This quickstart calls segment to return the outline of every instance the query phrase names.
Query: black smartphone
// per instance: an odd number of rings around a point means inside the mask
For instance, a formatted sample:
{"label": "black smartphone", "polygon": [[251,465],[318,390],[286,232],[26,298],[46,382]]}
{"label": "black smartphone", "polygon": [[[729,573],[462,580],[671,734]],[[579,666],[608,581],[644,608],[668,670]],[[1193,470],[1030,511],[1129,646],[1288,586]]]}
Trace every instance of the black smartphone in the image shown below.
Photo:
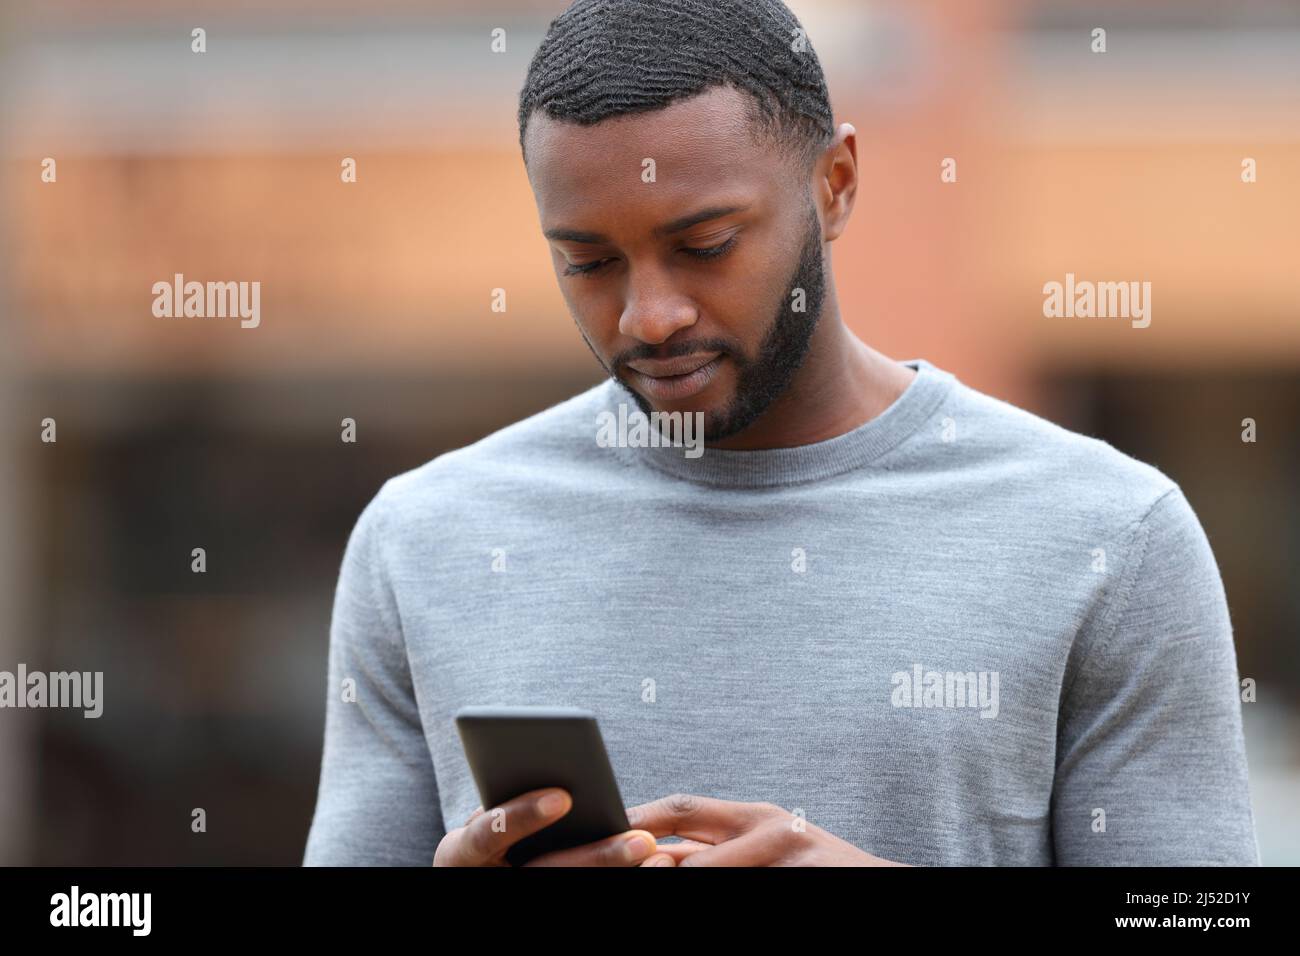
{"label": "black smartphone", "polygon": [[485,812],[523,793],[545,787],[562,787],[570,793],[573,803],[568,813],[551,825],[518,841],[507,852],[505,860],[516,867],[542,854],[604,839],[630,829],[624,806],[594,713],[579,708],[530,706],[466,706],[457,711],[453,718]]}

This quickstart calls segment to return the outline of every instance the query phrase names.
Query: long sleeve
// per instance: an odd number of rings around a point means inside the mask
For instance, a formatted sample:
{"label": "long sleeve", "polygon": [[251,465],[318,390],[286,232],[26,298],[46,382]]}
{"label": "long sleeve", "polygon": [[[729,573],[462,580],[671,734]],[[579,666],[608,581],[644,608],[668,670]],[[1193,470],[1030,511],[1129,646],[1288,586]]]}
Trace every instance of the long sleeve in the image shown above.
{"label": "long sleeve", "polygon": [[[304,865],[430,865],[443,831],[435,774],[415,698],[401,624],[383,561],[383,488],[361,513],[347,544],[336,589],[329,640],[327,698],[323,753],[316,809],[306,845]],[[349,679],[355,686],[355,701],[344,686]]]}
{"label": "long sleeve", "polygon": [[1173,487],[1155,503],[1133,533],[1133,543],[1113,595],[1114,607],[1075,666],[1068,667],[1061,705],[1052,814],[1056,865],[1259,865],[1249,790],[1235,647],[1223,583],[1205,532],[1180,488]]}

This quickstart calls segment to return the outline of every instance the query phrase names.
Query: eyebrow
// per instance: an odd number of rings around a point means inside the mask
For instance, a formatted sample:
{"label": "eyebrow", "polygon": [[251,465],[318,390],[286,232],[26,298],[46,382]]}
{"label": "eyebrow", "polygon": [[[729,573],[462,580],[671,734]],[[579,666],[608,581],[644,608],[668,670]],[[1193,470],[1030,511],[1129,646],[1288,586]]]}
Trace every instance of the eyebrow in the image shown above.
{"label": "eyebrow", "polygon": [[[750,206],[746,204],[708,207],[680,217],[657,227],[653,231],[656,236],[665,236],[680,232],[692,226],[728,215],[748,210]],[[560,227],[556,227],[544,231],[543,235],[550,240],[592,244],[608,243],[610,239],[602,234]]]}

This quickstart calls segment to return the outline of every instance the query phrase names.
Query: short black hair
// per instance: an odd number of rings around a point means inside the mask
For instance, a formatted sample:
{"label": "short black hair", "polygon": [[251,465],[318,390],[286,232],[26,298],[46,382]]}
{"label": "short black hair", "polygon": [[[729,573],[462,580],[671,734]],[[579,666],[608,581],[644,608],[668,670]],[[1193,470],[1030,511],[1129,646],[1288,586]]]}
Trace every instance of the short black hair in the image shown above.
{"label": "short black hair", "polygon": [[835,127],[822,67],[798,19],[781,0],[577,0],[553,20],[531,61],[520,97],[518,118],[520,146],[527,162],[525,140],[529,119],[537,109],[554,119],[590,126],[614,116],[653,111],[726,83],[750,95],[749,118],[761,141],[776,146],[807,166],[832,141]]}

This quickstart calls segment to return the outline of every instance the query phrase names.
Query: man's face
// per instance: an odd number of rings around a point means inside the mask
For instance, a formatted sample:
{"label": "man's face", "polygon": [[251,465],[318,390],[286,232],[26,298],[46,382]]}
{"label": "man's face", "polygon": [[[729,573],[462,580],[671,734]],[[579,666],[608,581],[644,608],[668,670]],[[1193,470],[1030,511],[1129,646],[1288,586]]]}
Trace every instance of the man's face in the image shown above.
{"label": "man's face", "polygon": [[584,339],[608,374],[627,389],[643,412],[705,412],[705,440],[718,441],[747,427],[786,389],[804,357],[821,311],[824,291],[822,227],[806,181],[779,152],[757,145],[750,130],[746,96],[730,87],[720,87],[655,112],[616,117],[587,128],[534,114],[526,134],[528,169],[562,293]]}

